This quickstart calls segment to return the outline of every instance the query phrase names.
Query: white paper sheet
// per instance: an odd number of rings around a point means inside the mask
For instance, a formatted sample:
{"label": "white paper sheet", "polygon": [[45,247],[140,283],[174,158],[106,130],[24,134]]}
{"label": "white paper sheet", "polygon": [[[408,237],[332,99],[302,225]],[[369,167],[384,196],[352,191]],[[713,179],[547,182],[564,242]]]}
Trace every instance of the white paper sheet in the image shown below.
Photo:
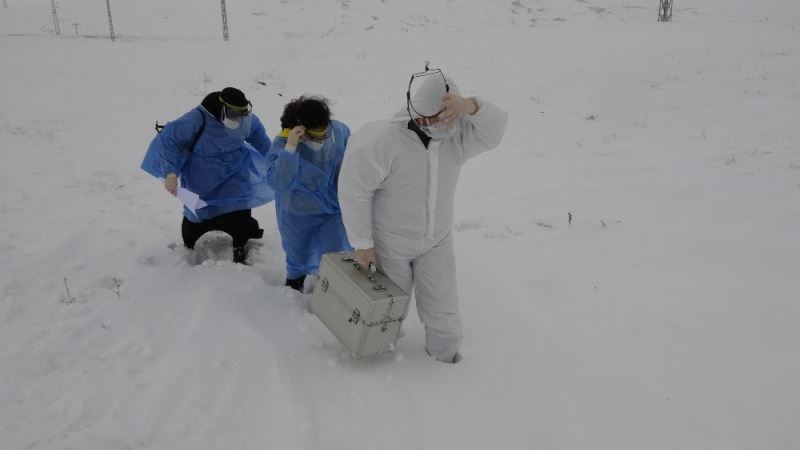
{"label": "white paper sheet", "polygon": [[197,194],[182,187],[179,187],[177,191],[177,196],[183,203],[192,213],[196,215],[196,210],[207,206],[207,203],[200,199]]}

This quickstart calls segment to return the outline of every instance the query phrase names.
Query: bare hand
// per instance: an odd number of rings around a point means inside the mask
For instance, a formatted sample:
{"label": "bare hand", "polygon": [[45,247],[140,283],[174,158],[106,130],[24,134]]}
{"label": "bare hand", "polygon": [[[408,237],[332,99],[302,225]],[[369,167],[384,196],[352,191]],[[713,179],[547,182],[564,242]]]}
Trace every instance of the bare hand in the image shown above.
{"label": "bare hand", "polygon": [[478,111],[477,105],[472,98],[464,98],[454,93],[448,93],[443,97],[442,106],[442,110],[440,114],[441,120],[445,122],[450,123],[454,121],[463,115],[468,114],[473,114]]}
{"label": "bare hand", "polygon": [[301,139],[305,133],[305,126],[299,125],[293,128],[289,133],[287,138],[286,151],[295,151]]}
{"label": "bare hand", "polygon": [[164,183],[165,189],[174,196],[177,196],[177,191],[178,185],[177,174],[171,173],[166,176]]}
{"label": "bare hand", "polygon": [[374,248],[375,247],[367,249],[357,249],[355,252],[355,259],[358,264],[363,268],[369,270],[370,264],[377,266],[375,253]]}

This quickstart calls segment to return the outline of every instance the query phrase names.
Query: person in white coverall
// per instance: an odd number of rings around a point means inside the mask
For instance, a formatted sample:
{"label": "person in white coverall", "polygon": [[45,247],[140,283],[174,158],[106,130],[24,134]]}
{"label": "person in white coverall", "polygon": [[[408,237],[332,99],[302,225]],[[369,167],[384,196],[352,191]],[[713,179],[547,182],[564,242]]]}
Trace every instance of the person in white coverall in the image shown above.
{"label": "person in white coverall", "polygon": [[339,200],[348,237],[356,252],[355,258],[363,268],[373,263],[409,295],[413,290],[419,316],[425,328],[427,352],[439,361],[455,364],[462,359],[459,349],[462,338],[462,324],[459,311],[452,231],[455,189],[462,165],[472,157],[499,146],[509,114],[482,97],[462,98],[454,82],[439,71],[426,71],[413,98],[410,86],[406,107],[390,120],[369,123],[350,137],[339,179]]}

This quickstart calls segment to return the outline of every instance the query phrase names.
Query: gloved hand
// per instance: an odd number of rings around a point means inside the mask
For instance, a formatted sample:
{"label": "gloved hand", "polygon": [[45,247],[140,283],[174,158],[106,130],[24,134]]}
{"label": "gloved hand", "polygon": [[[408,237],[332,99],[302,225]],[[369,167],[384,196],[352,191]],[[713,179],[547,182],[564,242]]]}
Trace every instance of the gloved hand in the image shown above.
{"label": "gloved hand", "polygon": [[454,93],[448,93],[443,97],[442,106],[442,110],[439,116],[443,122],[449,123],[454,121],[461,116],[467,114],[475,114],[478,109],[478,105],[474,98],[464,98]]}
{"label": "gloved hand", "polygon": [[354,257],[357,263],[364,269],[369,270],[371,264],[376,266],[376,257],[374,247],[367,249],[356,249]]}
{"label": "gloved hand", "polygon": [[293,128],[289,133],[287,139],[287,143],[285,149],[291,153],[295,151],[301,139],[305,133],[305,126],[299,125]]}
{"label": "gloved hand", "polygon": [[177,194],[178,182],[176,173],[169,173],[165,178],[164,185],[166,190],[174,196],[178,195]]}

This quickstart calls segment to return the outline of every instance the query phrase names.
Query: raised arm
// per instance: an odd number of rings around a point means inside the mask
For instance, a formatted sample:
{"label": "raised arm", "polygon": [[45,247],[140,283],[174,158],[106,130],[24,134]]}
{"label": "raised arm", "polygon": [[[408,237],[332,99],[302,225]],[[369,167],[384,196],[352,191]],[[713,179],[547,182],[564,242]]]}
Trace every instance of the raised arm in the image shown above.
{"label": "raised arm", "polygon": [[296,143],[294,139],[290,143],[285,136],[278,136],[274,140],[267,155],[267,180],[270,187],[277,192],[281,192],[290,189],[297,180],[300,164],[300,158],[296,151]]}
{"label": "raised arm", "polygon": [[467,113],[462,116],[462,128],[463,160],[465,161],[479,154],[497,147],[501,142],[508,120],[508,113],[487,100],[480,97],[474,97],[467,100],[473,101],[477,108],[474,113]]}

